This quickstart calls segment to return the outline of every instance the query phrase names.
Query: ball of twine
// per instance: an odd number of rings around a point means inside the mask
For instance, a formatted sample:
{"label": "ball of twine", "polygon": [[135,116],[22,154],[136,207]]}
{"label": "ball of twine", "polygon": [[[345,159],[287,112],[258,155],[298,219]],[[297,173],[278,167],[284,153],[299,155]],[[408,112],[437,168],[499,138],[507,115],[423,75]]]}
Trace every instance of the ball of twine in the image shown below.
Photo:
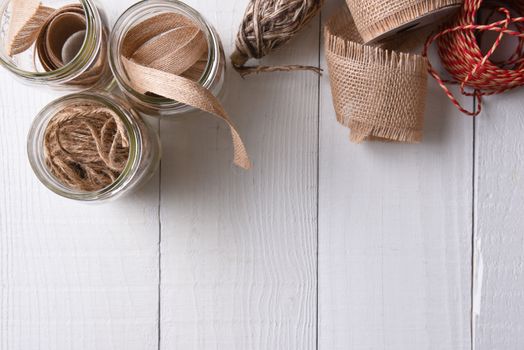
{"label": "ball of twine", "polygon": [[230,58],[234,67],[242,76],[254,73],[281,71],[308,70],[320,73],[319,67],[297,65],[275,66],[245,66],[246,62],[251,58],[259,59],[267,55],[275,49],[285,44],[295,36],[320,10],[324,0],[251,0],[247,8],[236,39],[236,49]]}
{"label": "ball of twine", "polygon": [[[524,85],[524,16],[524,6],[521,1],[516,0],[508,1],[503,3],[499,1],[465,0],[463,7],[456,22],[450,27],[428,38],[422,55],[427,56],[431,44],[438,40],[438,49],[443,65],[453,78],[449,80],[443,79],[433,67],[429,65],[429,72],[436,80],[456,107],[462,112],[468,115],[475,116],[481,112],[482,102],[482,96],[502,93],[510,89]],[[500,45],[505,34],[519,39],[513,54],[503,62],[499,62],[492,59],[492,55]],[[446,84],[459,84],[461,94],[475,97],[477,101],[477,107],[476,111],[470,111],[462,107]],[[485,54],[481,49],[480,43],[483,32],[492,31],[499,34],[489,50]],[[496,12],[502,15],[503,19],[487,24],[477,24],[480,10],[487,10],[489,22]],[[518,13],[519,17],[512,17],[512,10]],[[465,91],[468,86],[473,92]]]}
{"label": "ball of twine", "polygon": [[63,109],[51,118],[44,132],[44,151],[45,163],[49,170],[60,183],[72,189],[89,192],[100,190],[112,184],[120,175],[126,166],[129,155],[129,146],[128,135],[124,125],[115,112],[104,106],[93,104],[79,104]]}

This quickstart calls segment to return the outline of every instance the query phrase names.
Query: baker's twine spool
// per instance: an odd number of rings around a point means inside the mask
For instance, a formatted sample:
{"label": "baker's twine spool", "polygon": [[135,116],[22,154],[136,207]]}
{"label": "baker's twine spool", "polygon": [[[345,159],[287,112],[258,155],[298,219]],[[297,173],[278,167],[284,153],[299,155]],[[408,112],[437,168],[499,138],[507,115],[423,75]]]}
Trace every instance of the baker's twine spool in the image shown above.
{"label": "baker's twine spool", "polygon": [[234,164],[247,170],[251,166],[247,152],[243,142],[231,119],[217,98],[207,89],[190,78],[200,78],[198,72],[202,73],[202,62],[206,60],[208,47],[205,36],[198,26],[185,16],[175,13],[164,13],[144,20],[129,30],[123,39],[121,60],[129,78],[129,82],[134,89],[140,93],[146,93],[158,95],[190,106],[208,113],[224,121],[230,127],[234,150]]}
{"label": "baker's twine spool", "polygon": [[105,188],[115,182],[126,166],[129,155],[129,140],[127,132],[122,122],[115,112],[104,106],[88,103],[66,107],[51,118],[44,132],[44,151],[45,163],[48,169],[59,182],[69,188],[81,191],[92,192]]}
{"label": "baker's twine spool", "polygon": [[[442,78],[430,63],[429,71],[439,84],[455,106],[462,112],[471,116],[477,116],[482,111],[482,96],[497,94],[524,85],[524,17],[519,16],[524,14],[524,4],[519,0],[503,2],[499,1],[466,0],[457,21],[450,27],[428,38],[422,55],[427,56],[429,49],[433,42],[438,41],[438,49],[443,65],[450,74],[452,78],[448,80]],[[504,35],[518,37],[518,42],[515,51],[505,62],[496,62],[491,59],[492,55],[500,45]],[[459,85],[461,94],[475,97],[477,108],[472,111],[468,110],[461,105],[446,85],[451,84]],[[481,51],[479,33],[495,31],[498,35],[491,48],[485,53]],[[505,18],[488,24],[479,24],[477,21],[481,8],[493,13],[498,12]],[[512,11],[518,12],[518,17],[512,16]],[[474,91],[467,91],[467,87]]]}
{"label": "baker's twine spool", "polygon": [[233,68],[243,76],[265,72],[309,70],[320,74],[320,69],[314,66],[294,65],[264,66],[246,66],[247,61],[252,58],[259,59],[267,55],[274,50],[290,41],[298,32],[302,30],[313,17],[317,15],[321,8],[324,0],[251,0],[247,7],[235,41],[236,48],[231,57]]}
{"label": "baker's twine spool", "polygon": [[[57,9],[44,6],[39,2],[34,0],[13,0],[13,5],[12,17],[9,22],[6,48],[10,56],[22,53],[35,44],[38,57],[43,69],[48,72],[58,70],[73,60],[83,44],[86,32],[86,23],[85,12],[81,4],[70,4]],[[89,86],[97,82],[107,69],[107,52],[105,46],[107,33],[103,31],[103,41],[97,61],[87,70],[66,84],[70,85]]]}
{"label": "baker's twine spool", "polygon": [[413,143],[420,142],[423,135],[423,118],[425,107],[427,87],[427,60],[421,56],[384,49],[378,46],[365,45],[347,9],[343,9],[327,23],[325,30],[325,49],[329,72],[333,100],[338,122],[351,129],[350,141],[358,143],[368,140],[383,140]]}

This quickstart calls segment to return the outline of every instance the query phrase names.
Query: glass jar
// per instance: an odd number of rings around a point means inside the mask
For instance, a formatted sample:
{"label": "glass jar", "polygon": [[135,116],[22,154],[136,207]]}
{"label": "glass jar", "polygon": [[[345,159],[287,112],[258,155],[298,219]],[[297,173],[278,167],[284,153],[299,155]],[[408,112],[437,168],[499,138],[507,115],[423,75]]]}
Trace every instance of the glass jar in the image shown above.
{"label": "glass jar", "polygon": [[[100,201],[117,198],[132,191],[151,178],[158,167],[160,158],[160,141],[157,133],[143,121],[139,115],[129,107],[125,101],[117,97],[102,93],[86,93],[69,94],[52,102],[42,109],[33,122],[28,135],[27,146],[29,161],[34,172],[41,182],[52,191],[66,198],[84,201]],[[118,117],[124,127],[128,137],[129,154],[124,168],[116,180],[106,187],[99,190],[90,192],[78,190],[65,185],[52,173],[46,164],[45,159],[46,155],[44,141],[46,129],[51,119],[67,107],[82,105],[83,104],[92,104],[107,108]]]}
{"label": "glass jar", "polygon": [[58,9],[62,9],[64,5],[73,6],[85,16],[85,34],[77,39],[76,45],[80,47],[71,52],[67,62],[63,62],[58,68],[44,68],[37,46],[38,40],[27,49],[11,56],[7,50],[7,45],[10,21],[13,17],[14,5],[14,0],[0,0],[0,64],[17,77],[26,83],[50,86],[62,90],[82,91],[91,88],[106,88],[112,84],[113,78],[108,63],[107,47],[108,29],[106,17],[100,7],[92,0],[81,0],[70,2],[62,0],[43,0],[41,6],[48,8],[51,12],[47,14],[49,24],[53,17]]}
{"label": "glass jar", "polygon": [[211,24],[204,19],[202,15],[188,5],[176,0],[145,0],[134,5],[125,11],[118,19],[111,32],[109,40],[109,63],[114,76],[120,88],[134,108],[147,114],[154,115],[172,115],[191,111],[195,108],[176,101],[152,94],[146,94],[136,91],[131,85],[121,59],[123,41],[130,29],[147,19],[162,14],[173,13],[185,16],[201,29],[207,41],[208,51],[207,63],[197,83],[206,88],[216,96],[220,97],[226,69],[223,47],[218,34]]}

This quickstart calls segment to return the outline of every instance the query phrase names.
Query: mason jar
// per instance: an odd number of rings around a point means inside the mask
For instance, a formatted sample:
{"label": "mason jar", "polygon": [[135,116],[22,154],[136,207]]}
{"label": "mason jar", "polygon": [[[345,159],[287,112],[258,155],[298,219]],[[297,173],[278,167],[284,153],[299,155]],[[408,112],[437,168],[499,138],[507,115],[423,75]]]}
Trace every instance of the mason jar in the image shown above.
{"label": "mason jar", "polygon": [[[47,188],[61,196],[71,199],[88,202],[96,202],[114,199],[131,192],[150,179],[158,167],[160,158],[160,144],[158,133],[145,123],[139,115],[127,105],[126,100],[104,93],[85,92],[68,95],[52,102],[42,109],[34,120],[29,132],[27,142],[27,151],[30,164],[37,177]],[[109,109],[112,115],[117,117],[125,130],[128,139],[126,143],[129,150],[127,160],[119,176],[109,185],[98,190],[90,191],[79,190],[67,185],[54,174],[46,163],[46,148],[44,142],[47,127],[52,119],[68,107],[75,107],[80,105],[98,106]]]}
{"label": "mason jar", "polygon": [[18,9],[14,8],[19,1],[9,0],[0,0],[0,64],[22,81],[31,84],[47,85],[60,90],[83,91],[93,87],[103,89],[111,85],[113,78],[108,63],[107,45],[108,31],[107,20],[101,8],[92,0],[79,0],[75,2],[71,2],[56,0],[43,0],[40,6],[46,9],[45,16],[47,26],[42,25],[38,33],[42,33],[44,27],[48,29],[59,14],[64,15],[60,11],[64,11],[65,7],[74,8],[73,14],[80,13],[80,21],[84,21],[81,16],[85,16],[85,23],[82,28],[71,28],[71,25],[62,23],[62,28],[58,28],[56,34],[61,35],[65,31],[77,30],[81,32],[69,47],[67,60],[63,57],[64,52],[53,53],[61,63],[56,65],[48,65],[42,58],[45,54],[38,48],[57,45],[57,41],[52,38],[46,41],[40,40],[40,36],[25,50],[19,53],[11,54],[7,51],[11,20]]}
{"label": "mason jar", "polygon": [[173,115],[193,111],[193,107],[181,103],[164,97],[149,93],[143,93],[134,89],[125,70],[122,60],[122,45],[128,31],[145,20],[158,15],[172,13],[184,16],[195,24],[203,33],[207,42],[208,49],[207,60],[203,72],[197,82],[216,96],[220,98],[226,70],[224,51],[222,44],[217,32],[213,27],[201,14],[191,7],[177,0],[144,0],[128,8],[117,20],[111,32],[109,40],[109,63],[114,76],[120,88],[133,107],[140,111],[150,115]]}

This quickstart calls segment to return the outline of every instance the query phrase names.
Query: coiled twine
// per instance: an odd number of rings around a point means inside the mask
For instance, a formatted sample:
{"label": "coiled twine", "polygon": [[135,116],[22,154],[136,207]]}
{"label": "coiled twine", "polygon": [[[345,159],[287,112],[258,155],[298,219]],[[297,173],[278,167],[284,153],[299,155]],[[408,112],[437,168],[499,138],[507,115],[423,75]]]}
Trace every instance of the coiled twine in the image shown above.
{"label": "coiled twine", "polygon": [[[423,55],[427,57],[428,51],[432,43],[437,41],[439,54],[443,65],[453,79],[444,80],[430,64],[429,72],[437,81],[456,107],[464,113],[473,116],[478,115],[482,109],[482,96],[497,94],[524,85],[524,17],[520,16],[524,13],[524,3],[517,0],[504,2],[499,1],[465,0],[464,5],[457,19],[452,26],[428,38],[424,50]],[[505,35],[516,37],[518,42],[512,55],[503,62],[495,61],[492,57]],[[469,96],[474,96],[477,101],[477,109],[470,112],[461,105],[447,86],[449,84],[459,84],[462,95]],[[484,52],[481,48],[482,33],[491,31],[499,34],[490,49]],[[480,13],[485,10],[490,20],[495,14],[499,14],[504,18],[488,24],[478,24]],[[466,87],[474,90],[468,92]],[[519,16],[514,16],[515,12]]]}

